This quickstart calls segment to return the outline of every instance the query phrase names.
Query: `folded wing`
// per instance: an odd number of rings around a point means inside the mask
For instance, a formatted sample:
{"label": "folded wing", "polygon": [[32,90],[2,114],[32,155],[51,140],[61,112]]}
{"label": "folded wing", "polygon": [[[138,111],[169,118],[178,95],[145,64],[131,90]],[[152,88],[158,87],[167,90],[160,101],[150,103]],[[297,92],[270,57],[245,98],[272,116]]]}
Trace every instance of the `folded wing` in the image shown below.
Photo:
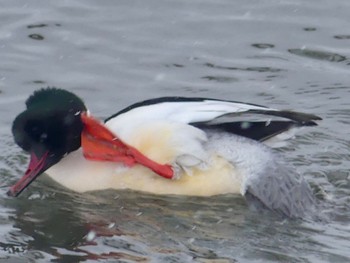
{"label": "folded wing", "polygon": [[269,108],[259,105],[233,101],[202,98],[172,97],[164,97],[155,99],[147,100],[132,105],[109,117],[106,121],[109,125],[115,128],[121,136],[135,129],[140,125],[146,123],[151,123],[155,121],[167,121],[188,124],[200,129],[216,129],[261,141],[266,140],[290,129],[296,127],[317,125],[315,121],[322,119],[315,115],[285,110],[280,110]]}

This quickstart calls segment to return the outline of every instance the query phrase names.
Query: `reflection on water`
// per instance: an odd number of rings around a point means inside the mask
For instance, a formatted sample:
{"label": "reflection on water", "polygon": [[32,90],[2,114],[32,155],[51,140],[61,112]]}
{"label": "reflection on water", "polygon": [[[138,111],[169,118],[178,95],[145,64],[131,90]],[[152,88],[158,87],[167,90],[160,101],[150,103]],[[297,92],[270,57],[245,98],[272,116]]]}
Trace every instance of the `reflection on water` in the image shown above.
{"label": "reflection on water", "polygon": [[[45,197],[40,194],[27,195],[21,200],[12,201],[15,209],[11,216],[15,231],[10,232],[10,237],[6,244],[12,243],[14,254],[22,253],[32,248],[54,256],[61,260],[72,262],[87,259],[126,259],[134,261],[147,261],[150,257],[164,263],[172,260],[201,262],[201,259],[221,259],[229,261],[238,255],[255,258],[257,252],[241,251],[246,245],[258,249],[258,255],[271,260],[277,255],[287,261],[293,258],[293,253],[284,248],[292,239],[303,240],[305,234],[299,223],[286,221],[268,213],[257,215],[255,211],[245,210],[246,205],[242,198],[231,196],[212,198],[208,200],[204,198],[161,197],[129,192],[117,193],[113,191],[84,196],[49,190]],[[17,239],[24,239],[20,244],[13,238],[14,232],[18,234]],[[293,230],[288,229],[291,225],[295,225]],[[308,243],[304,240],[300,247]]]}
{"label": "reflection on water", "polygon": [[[92,262],[98,260],[105,262],[241,262],[350,262],[348,246],[350,211],[349,144],[349,82],[348,67],[350,54],[349,43],[349,21],[350,3],[344,0],[328,1],[249,1],[144,1],[61,1],[57,2],[12,0],[3,3],[0,12],[0,124],[0,170],[2,178],[0,189],[0,261],[13,262]],[[77,194],[63,189],[44,176],[19,198],[8,198],[5,193],[12,182],[17,180],[26,168],[28,157],[14,145],[10,133],[12,120],[24,107],[24,100],[34,90],[44,86],[58,86],[78,93],[96,115],[103,118],[130,104],[147,98],[173,95],[211,97],[250,102],[280,108],[310,112],[321,116],[323,120],[318,127],[306,129],[287,146],[278,150],[304,175],[323,204],[320,217],[328,220],[286,220],[270,212],[260,212],[248,207],[243,198],[231,195],[208,198],[157,196],[126,191],[107,191],[99,193]]]}

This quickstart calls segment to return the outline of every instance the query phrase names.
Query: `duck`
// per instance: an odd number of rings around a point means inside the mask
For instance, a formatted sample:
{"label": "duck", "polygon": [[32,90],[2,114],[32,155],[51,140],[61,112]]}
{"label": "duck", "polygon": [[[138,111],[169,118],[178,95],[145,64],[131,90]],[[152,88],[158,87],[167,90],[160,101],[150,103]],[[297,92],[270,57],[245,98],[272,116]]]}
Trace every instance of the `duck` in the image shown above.
{"label": "duck", "polygon": [[229,194],[241,194],[249,203],[258,203],[268,209],[289,217],[301,217],[316,204],[315,198],[309,185],[302,175],[286,162],[281,154],[268,145],[273,141],[296,129],[307,126],[315,126],[321,118],[313,114],[271,108],[260,105],[229,100],[195,97],[162,97],[145,100],[131,105],[110,116],[103,122],[92,116],[82,99],[68,90],[52,87],[37,89],[26,101],[26,109],[15,118],[12,125],[12,132],[15,143],[31,156],[26,173],[6,192],[10,196],[16,197],[41,175],[45,174],[59,184],[73,191],[82,193],[110,189],[128,189],[137,192],[146,192],[157,195],[210,196]]}

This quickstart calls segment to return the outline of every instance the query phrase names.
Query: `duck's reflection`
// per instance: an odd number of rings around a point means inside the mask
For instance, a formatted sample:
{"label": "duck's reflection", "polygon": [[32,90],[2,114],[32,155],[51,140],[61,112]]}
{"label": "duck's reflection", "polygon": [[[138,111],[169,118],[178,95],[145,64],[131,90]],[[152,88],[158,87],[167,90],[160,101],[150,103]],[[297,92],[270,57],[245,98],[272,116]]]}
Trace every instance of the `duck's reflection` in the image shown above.
{"label": "duck's reflection", "polygon": [[[32,259],[46,258],[56,262],[81,262],[89,260],[123,260],[135,262],[147,262],[157,257],[160,261],[167,261],[174,257],[178,259],[199,258],[224,258],[218,256],[214,249],[218,241],[233,238],[235,232],[245,220],[245,213],[241,213],[245,205],[243,198],[230,196],[209,199],[201,198],[163,197],[125,191],[105,191],[100,193],[84,194],[77,194],[51,187],[41,186],[48,182],[41,182],[31,191],[25,192],[21,198],[8,200],[8,204],[15,209],[11,218],[14,223],[9,240],[0,244],[2,248],[17,254],[26,255]],[[39,191],[45,187],[45,196]],[[234,201],[235,207],[228,205]],[[202,245],[209,242],[210,246]]]}

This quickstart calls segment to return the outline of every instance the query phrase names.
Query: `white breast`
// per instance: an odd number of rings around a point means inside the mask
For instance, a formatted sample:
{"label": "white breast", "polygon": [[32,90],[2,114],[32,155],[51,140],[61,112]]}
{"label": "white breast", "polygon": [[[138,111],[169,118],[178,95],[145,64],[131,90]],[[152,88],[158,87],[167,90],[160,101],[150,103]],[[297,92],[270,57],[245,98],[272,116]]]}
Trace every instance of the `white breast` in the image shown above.
{"label": "white breast", "polygon": [[191,175],[183,174],[180,178],[172,180],[166,179],[139,165],[129,168],[113,163],[88,161],[83,158],[80,149],[65,158],[59,163],[49,169],[46,173],[54,180],[60,184],[74,191],[81,192],[108,189],[129,189],[157,194],[172,194],[183,195],[206,196],[228,193],[239,193],[241,185],[241,176],[229,162],[222,158],[217,156],[213,157],[210,167],[204,170],[195,168],[191,170]]}
{"label": "white breast", "polygon": [[[209,135],[209,140],[203,144],[205,151],[208,156],[206,160],[207,165],[205,168],[197,166],[187,169],[178,179],[172,180],[163,178],[144,167],[137,165],[131,168],[116,163],[89,161],[83,157],[80,149],[68,155],[60,162],[48,170],[47,173],[52,179],[64,186],[72,190],[80,192],[108,189],[128,189],[148,192],[156,194],[170,194],[204,196],[208,196],[227,193],[244,194],[246,190],[246,185],[253,181],[255,176],[259,176],[260,171],[271,162],[272,155],[268,148],[251,140],[237,136],[213,133]],[[157,149],[158,156],[162,157],[160,149]],[[166,156],[166,148],[162,148]]]}

